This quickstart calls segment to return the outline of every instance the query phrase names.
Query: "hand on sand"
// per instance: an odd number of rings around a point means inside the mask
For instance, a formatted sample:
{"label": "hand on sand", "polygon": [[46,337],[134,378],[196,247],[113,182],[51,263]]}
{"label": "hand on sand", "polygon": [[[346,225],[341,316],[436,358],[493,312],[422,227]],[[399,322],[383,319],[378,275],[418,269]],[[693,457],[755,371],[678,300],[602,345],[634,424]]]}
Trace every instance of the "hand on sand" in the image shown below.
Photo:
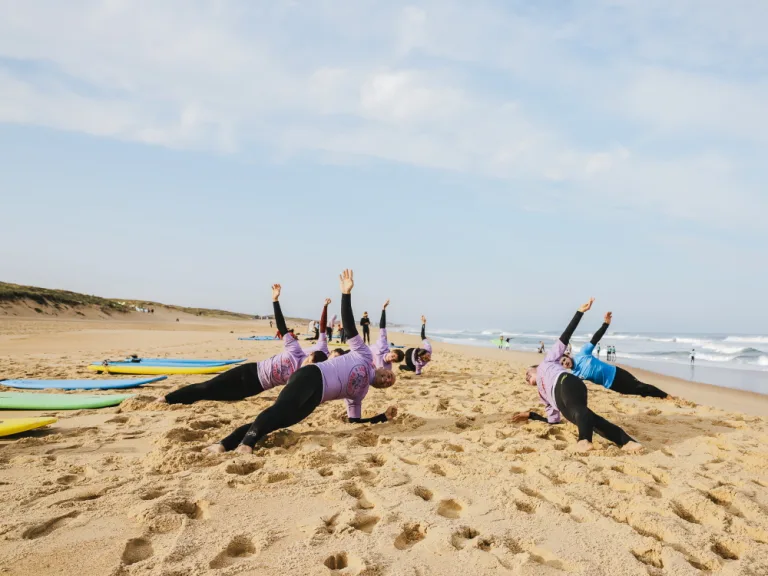
{"label": "hand on sand", "polygon": [[622,451],[623,450],[630,453],[638,453],[644,450],[644,447],[639,443],[634,441],[630,441],[622,447]]}
{"label": "hand on sand", "polygon": [[517,412],[519,413],[515,413],[512,417],[512,422],[523,422],[529,420],[530,413],[528,412]]}
{"label": "hand on sand", "polygon": [[388,306],[390,302],[389,298],[383,305],[383,309],[386,309]]}
{"label": "hand on sand", "polygon": [[340,286],[342,294],[350,294],[354,286],[353,271],[349,269],[345,269],[340,276]]}
{"label": "hand on sand", "polygon": [[225,448],[222,444],[218,443],[207,447],[205,450],[212,453],[216,454],[220,454],[225,452]]}
{"label": "hand on sand", "polygon": [[585,453],[594,450],[594,446],[593,446],[592,442],[585,440],[579,440],[574,447],[574,451],[578,453]]}
{"label": "hand on sand", "polygon": [[243,444],[242,444],[237,447],[235,451],[241,454],[252,454],[253,450],[251,447]]}
{"label": "hand on sand", "polygon": [[272,298],[273,302],[277,302],[279,299],[281,292],[281,285],[279,284],[274,284],[272,287]]}
{"label": "hand on sand", "polygon": [[609,324],[610,326],[612,319],[612,312],[607,312],[604,317],[604,323]]}
{"label": "hand on sand", "polygon": [[588,302],[582,305],[578,310],[580,312],[584,313],[590,310],[594,302],[594,297],[591,297]]}
{"label": "hand on sand", "polygon": [[165,396],[159,396],[161,397],[157,397],[154,402],[157,403],[163,404],[167,404],[167,400],[166,400]]}
{"label": "hand on sand", "polygon": [[386,409],[385,414],[387,420],[391,420],[397,417],[398,411],[397,407],[393,406],[391,406]]}
{"label": "hand on sand", "polygon": [[326,307],[330,305],[332,301],[330,298],[326,298],[324,302],[324,306]]}

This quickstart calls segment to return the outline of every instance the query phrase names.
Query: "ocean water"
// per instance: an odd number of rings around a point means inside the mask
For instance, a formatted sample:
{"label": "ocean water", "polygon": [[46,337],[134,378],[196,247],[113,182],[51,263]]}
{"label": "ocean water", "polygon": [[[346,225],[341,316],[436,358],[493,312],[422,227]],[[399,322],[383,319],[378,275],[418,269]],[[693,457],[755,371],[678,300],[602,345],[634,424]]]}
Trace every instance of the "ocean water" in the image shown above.
{"label": "ocean water", "polygon": [[[693,381],[768,394],[768,335],[706,334],[626,333],[609,331],[601,341],[601,358],[605,361],[606,347],[610,345],[615,347],[619,363],[637,367]],[[561,334],[552,332],[525,332],[491,329],[483,331],[447,330],[429,330],[427,335],[434,340],[457,344],[487,347],[495,347],[491,341],[502,336],[510,338],[510,349],[536,352],[540,341],[548,349]],[[593,333],[577,332],[571,341],[574,352],[590,341]],[[407,327],[404,332],[418,334],[420,328]],[[695,364],[691,368],[690,355],[695,348]]]}

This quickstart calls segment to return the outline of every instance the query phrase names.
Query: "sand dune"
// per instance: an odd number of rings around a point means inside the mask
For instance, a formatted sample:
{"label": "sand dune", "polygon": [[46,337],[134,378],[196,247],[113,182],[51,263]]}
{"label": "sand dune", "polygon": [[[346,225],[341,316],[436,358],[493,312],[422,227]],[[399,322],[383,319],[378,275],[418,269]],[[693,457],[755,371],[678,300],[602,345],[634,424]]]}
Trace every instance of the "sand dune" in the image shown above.
{"label": "sand dune", "polygon": [[[560,574],[611,575],[768,575],[768,421],[765,417],[685,402],[633,399],[591,386],[590,405],[645,443],[647,453],[633,457],[597,438],[596,451],[585,456],[571,452],[577,436],[573,425],[512,424],[511,413],[528,408],[540,410],[536,391],[523,383],[524,357],[436,345],[435,360],[421,377],[402,375],[392,390],[372,390],[363,407],[370,415],[396,403],[402,414],[392,424],[348,425],[342,402],[323,404],[304,424],[273,434],[251,457],[205,454],[200,450],[249,420],[276,397],[275,391],[237,403],[203,402],[189,407],[151,404],[155,396],[205,377],[177,376],[138,391],[138,396],[115,409],[55,413],[61,420],[49,429],[0,441],[0,574],[226,575],[237,574],[451,575],[484,574],[556,575]],[[177,328],[60,322],[48,328],[0,320],[0,366],[4,377],[97,377],[83,370],[87,362],[130,352],[162,356],[263,358],[279,350],[279,343],[235,340],[260,328],[236,323]],[[734,406],[751,396],[723,390]],[[392,333],[392,340],[408,344],[412,337]]]}

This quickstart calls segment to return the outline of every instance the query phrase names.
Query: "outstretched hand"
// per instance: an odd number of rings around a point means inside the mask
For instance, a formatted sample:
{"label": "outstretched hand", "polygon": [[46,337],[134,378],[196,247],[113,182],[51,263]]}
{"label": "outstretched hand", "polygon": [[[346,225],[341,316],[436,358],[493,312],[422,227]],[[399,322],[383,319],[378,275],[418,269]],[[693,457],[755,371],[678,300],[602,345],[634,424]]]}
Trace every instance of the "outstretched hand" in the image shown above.
{"label": "outstretched hand", "polygon": [[388,298],[385,303],[383,305],[383,309],[386,309],[388,306],[390,302],[390,301]]}
{"label": "outstretched hand", "polygon": [[512,417],[512,422],[523,422],[528,420],[531,413],[527,412],[517,412],[519,413],[515,413]]}
{"label": "outstretched hand", "polygon": [[604,317],[604,323],[609,324],[611,323],[612,319],[612,312],[607,312]]}
{"label": "outstretched hand", "polygon": [[273,285],[272,286],[272,298],[273,302],[277,302],[279,299],[281,292],[281,285],[279,284],[275,284]]}
{"label": "outstretched hand", "polygon": [[422,314],[421,319],[422,325],[425,325],[427,321],[425,316],[423,315]]}
{"label": "outstretched hand", "polygon": [[594,302],[594,297],[591,297],[588,302],[582,305],[578,310],[580,312],[584,313],[590,310]]}
{"label": "outstretched hand", "polygon": [[385,413],[386,419],[390,420],[394,419],[397,415],[398,411],[396,406],[391,406],[386,409]]}
{"label": "outstretched hand", "polygon": [[331,300],[330,298],[326,298],[324,302],[324,306],[326,307],[330,305],[332,301]]}
{"label": "outstretched hand", "polygon": [[340,276],[340,287],[342,294],[350,294],[354,286],[353,271],[349,269],[345,269]]}

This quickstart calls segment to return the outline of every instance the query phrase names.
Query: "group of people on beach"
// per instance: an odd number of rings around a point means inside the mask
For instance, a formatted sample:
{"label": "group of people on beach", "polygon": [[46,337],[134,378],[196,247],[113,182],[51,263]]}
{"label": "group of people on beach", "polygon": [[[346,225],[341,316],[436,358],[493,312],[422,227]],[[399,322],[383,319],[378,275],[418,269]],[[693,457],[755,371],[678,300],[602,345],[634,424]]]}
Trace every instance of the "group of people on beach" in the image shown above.
{"label": "group of people on beach", "polygon": [[[251,397],[276,387],[282,388],[274,404],[262,411],[252,423],[245,424],[208,449],[216,453],[235,450],[241,453],[251,453],[258,442],[273,431],[292,426],[304,420],[322,403],[342,399],[346,402],[348,422],[353,423],[385,423],[397,416],[397,407],[391,406],[382,413],[368,418],[362,418],[362,403],[371,388],[387,389],[398,380],[394,368],[420,375],[432,359],[432,347],[426,336],[426,318],[421,316],[421,346],[405,350],[391,349],[386,330],[386,312],[389,300],[382,306],[379,339],[371,346],[357,331],[351,301],[354,279],[352,270],[344,270],[340,276],[341,302],[341,321],[350,349],[327,347],[331,334],[327,321],[327,312],[331,299],[325,299],[318,328],[317,344],[304,350],[293,331],[287,328],[280,304],[281,285],[271,286],[275,323],[282,338],[284,351],[262,361],[244,364],[226,371],[203,383],[188,385],[157,400],[169,404],[190,404],[203,400],[234,401]],[[541,363],[528,369],[525,378],[530,385],[537,386],[539,396],[545,407],[546,417],[531,411],[516,413],[512,421],[538,420],[557,425],[564,417],[578,427],[577,451],[591,451],[594,432],[629,451],[638,451],[643,447],[619,427],[588,409],[585,379],[621,394],[668,399],[673,398],[654,386],[641,382],[624,369],[600,360],[592,353],[611,323],[612,313],[606,313],[603,325],[577,354],[566,354],[571,338],[584,314],[591,309],[594,299],[580,307],[566,329]],[[360,324],[370,344],[369,325],[366,312]]]}

